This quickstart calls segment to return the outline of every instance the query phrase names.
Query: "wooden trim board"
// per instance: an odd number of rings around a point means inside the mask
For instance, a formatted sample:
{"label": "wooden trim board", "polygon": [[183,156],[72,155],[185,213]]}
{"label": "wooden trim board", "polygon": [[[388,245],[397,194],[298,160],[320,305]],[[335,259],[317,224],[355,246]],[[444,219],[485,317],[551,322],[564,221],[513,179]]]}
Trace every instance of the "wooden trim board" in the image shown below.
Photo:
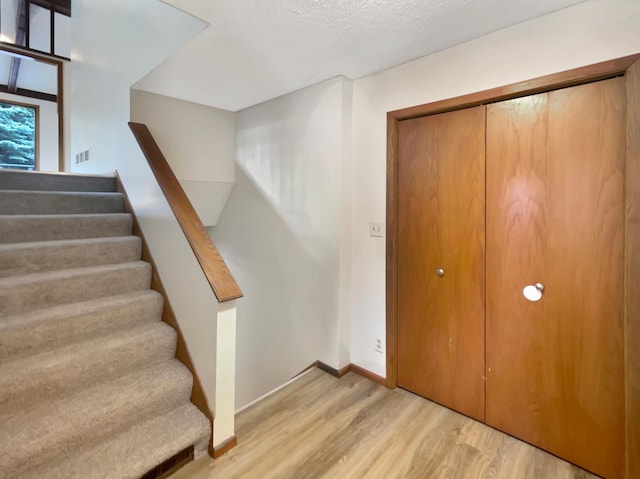
{"label": "wooden trim board", "polygon": [[366,369],[354,364],[350,364],[350,369],[351,371],[376,383],[383,386],[388,387],[388,383],[387,379],[380,376]]}
{"label": "wooden trim board", "polygon": [[32,90],[17,88],[14,92],[10,91],[9,86],[0,83],[0,92],[15,95],[44,101],[48,101],[53,103],[57,103],[57,95],[55,95],[33,91]]}
{"label": "wooden trim board", "polygon": [[397,345],[398,314],[397,267],[398,222],[397,217],[398,194],[397,190],[398,172],[398,120],[389,113],[387,117],[387,193],[386,222],[387,226],[386,243],[386,278],[385,282],[386,294],[386,385],[390,388],[396,388],[398,384]]}
{"label": "wooden trim board", "polygon": [[314,362],[290,378],[289,381],[295,380],[295,379],[304,374],[311,369],[318,367],[318,362],[320,361],[314,361]]}
{"label": "wooden trim board", "polygon": [[350,364],[338,370],[330,366],[323,362],[318,360],[315,364],[315,366],[337,378],[341,378],[345,375],[352,370],[352,365]]}
{"label": "wooden trim board", "polygon": [[220,445],[214,448],[213,449],[212,458],[216,459],[220,457],[230,450],[237,446],[237,437],[234,435],[228,439]]}
{"label": "wooden trim board", "polygon": [[42,7],[62,14],[66,16],[71,17],[71,0],[31,0],[31,3]]}
{"label": "wooden trim board", "polygon": [[124,196],[125,211],[133,216],[133,230],[132,234],[141,238],[142,244],[142,252],[141,259],[152,266],[151,288],[159,293],[163,296],[164,302],[162,317],[163,321],[177,331],[177,335],[176,358],[188,368],[193,377],[193,383],[190,401],[209,419],[211,426],[211,432],[209,442],[209,453],[213,458],[213,426],[214,416],[208,404],[208,399],[204,390],[200,379],[195,369],[184,338],[173,310],[166,291],[159,276],[157,267],[150,252],[149,248],[125,189],[117,172],[116,173],[117,190]]}
{"label": "wooden trim board", "polygon": [[626,424],[626,478],[640,478],[640,293],[640,128],[640,61],[636,61],[628,71],[627,78],[627,152],[626,175],[626,225],[625,252],[626,260],[625,283],[625,332]]}
{"label": "wooden trim board", "polygon": [[350,372],[352,372],[368,379],[380,385],[387,387],[387,379],[380,376],[366,369],[352,363],[338,370],[318,360],[314,365],[317,368],[337,378],[341,378]]}

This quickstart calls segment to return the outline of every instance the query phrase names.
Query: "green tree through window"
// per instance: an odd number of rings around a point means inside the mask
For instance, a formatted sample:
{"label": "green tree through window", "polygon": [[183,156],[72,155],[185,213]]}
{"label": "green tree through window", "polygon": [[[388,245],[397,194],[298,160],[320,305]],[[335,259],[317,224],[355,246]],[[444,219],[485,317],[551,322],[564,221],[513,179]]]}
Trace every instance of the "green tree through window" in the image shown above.
{"label": "green tree through window", "polygon": [[0,102],[0,168],[9,168],[31,170],[35,169],[36,164],[35,149],[35,140],[36,108],[32,107],[8,103]]}

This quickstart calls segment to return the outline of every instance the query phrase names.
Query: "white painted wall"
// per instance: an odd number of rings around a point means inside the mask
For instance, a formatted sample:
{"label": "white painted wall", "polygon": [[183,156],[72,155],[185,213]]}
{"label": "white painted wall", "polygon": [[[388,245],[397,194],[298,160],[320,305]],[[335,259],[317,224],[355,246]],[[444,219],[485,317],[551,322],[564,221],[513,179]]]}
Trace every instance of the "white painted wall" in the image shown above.
{"label": "white painted wall", "polygon": [[[236,184],[213,235],[246,295],[238,304],[237,408],[275,387],[317,358],[337,368],[349,360],[384,377],[384,355],[374,352],[375,338],[385,339],[385,240],[368,236],[369,221],[384,221],[386,196],[386,115],[388,111],[486,89],[625,55],[640,52],[640,3],[636,0],[595,0],[457,46],[352,83],[337,78],[239,112],[236,119]],[[129,186],[162,275],[179,317],[195,314],[194,327],[184,331],[190,344],[206,357],[213,343],[206,318],[210,305],[199,303],[206,289],[183,278],[197,275],[175,225],[127,130],[129,87],[201,25],[171,16],[157,0],[101,2],[78,0],[74,4],[73,127],[72,154],[91,145],[93,158],[86,171],[108,171],[118,167]],[[151,11],[154,21],[140,25],[140,14]],[[214,386],[204,381],[208,395]],[[174,35],[164,34],[169,24]],[[117,36],[110,28],[118,24]]]}
{"label": "white painted wall", "polygon": [[0,77],[2,84],[6,85],[9,78],[10,70],[12,59],[16,57],[21,59],[17,81],[17,88],[55,95],[58,93],[58,82],[57,84],[58,73],[57,66],[52,64],[37,60],[33,58],[21,55],[14,54],[0,49]]}
{"label": "white painted wall", "polygon": [[[341,285],[350,280],[349,265],[341,266],[341,243],[350,241],[350,215],[348,206],[350,193],[348,145],[344,142],[345,114],[350,108],[350,80],[336,78],[239,112],[236,119],[236,183],[218,224],[210,232],[246,295],[238,303],[236,388],[238,408],[281,384],[318,359],[336,368],[343,365],[340,336],[350,326],[341,321],[347,313],[339,295]],[[341,344],[348,344],[348,336]]]}
{"label": "white painted wall", "polygon": [[13,43],[15,44],[16,36],[16,17],[18,1],[16,0],[0,0],[0,41],[4,42]]}
{"label": "white painted wall", "polygon": [[29,10],[30,17],[29,34],[30,39],[29,44],[30,48],[46,52],[51,52],[51,43],[50,34],[51,30],[50,25],[50,12],[49,10],[37,5],[30,5]]}
{"label": "white painted wall", "polygon": [[353,82],[344,78],[342,85],[342,150],[340,212],[339,267],[339,283],[338,293],[339,311],[338,318],[339,324],[338,339],[338,349],[339,357],[337,366],[340,368],[351,364],[352,298],[352,256],[353,186],[352,144],[353,122]]}
{"label": "white painted wall", "polygon": [[352,326],[351,357],[353,362],[385,377],[385,356],[374,351],[375,337],[385,338],[385,240],[370,238],[367,231],[369,221],[383,221],[385,217],[386,187],[386,113],[393,110],[461,95],[640,52],[640,2],[636,0],[595,0],[471,41],[418,60],[354,82],[353,123],[353,201]]}
{"label": "white painted wall", "polygon": [[74,168],[79,172],[109,173],[118,170],[128,192],[189,348],[193,361],[211,405],[215,399],[216,332],[217,303],[198,264],[128,128],[130,105],[130,86],[202,29],[202,23],[156,0],[111,0],[107,2],[96,2],[92,0],[74,0],[72,23],[73,50],[70,68],[71,88],[71,154],[91,147],[91,161],[81,168]]}
{"label": "white painted wall", "polygon": [[20,63],[20,68],[17,83],[17,87],[38,92],[47,93],[53,95],[57,95],[58,91],[58,71],[56,66],[45,62],[29,59],[23,59]]}
{"label": "white painted wall", "polygon": [[39,150],[40,170],[45,171],[58,171],[58,122],[57,103],[53,102],[35,99],[27,97],[0,92],[0,100],[31,105],[35,105],[39,107],[38,123],[39,135]]}
{"label": "white painted wall", "polygon": [[233,186],[235,165],[235,113],[139,90],[131,89],[131,121],[146,123],[167,159],[171,167],[205,226],[215,226]]}

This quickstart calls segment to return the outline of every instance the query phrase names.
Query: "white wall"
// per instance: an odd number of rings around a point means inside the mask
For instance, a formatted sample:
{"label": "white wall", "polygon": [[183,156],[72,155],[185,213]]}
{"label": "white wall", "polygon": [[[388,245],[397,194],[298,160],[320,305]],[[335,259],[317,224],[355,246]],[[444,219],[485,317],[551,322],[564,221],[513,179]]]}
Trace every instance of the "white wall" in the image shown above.
{"label": "white wall", "polygon": [[386,193],[386,112],[483,90],[602,61],[640,52],[640,2],[636,0],[595,0],[474,40],[415,61],[354,82],[353,123],[353,236],[352,290],[353,294],[351,358],[353,362],[381,375],[385,376],[385,356],[374,351],[375,337],[385,338],[385,242],[367,236],[368,221],[383,221],[385,217]]}
{"label": "white wall", "polygon": [[216,323],[217,303],[198,264],[128,128],[130,105],[130,86],[203,28],[202,23],[156,0],[111,0],[107,2],[96,2],[92,0],[74,0],[72,23],[72,62],[70,66],[71,90],[71,154],[91,147],[91,161],[75,171],[82,172],[111,173],[117,168],[128,192],[189,348],[192,358],[212,407],[215,394]]}
{"label": "white wall", "polygon": [[352,230],[353,178],[352,161],[353,97],[353,82],[344,78],[342,84],[343,88],[342,95],[342,150],[340,212],[339,269],[339,284],[338,292],[339,314],[338,348],[339,356],[337,367],[340,368],[351,364],[352,298]]}
{"label": "white wall", "polygon": [[235,165],[235,113],[139,90],[131,89],[131,121],[146,123],[205,226],[215,226],[233,185]]}
{"label": "white wall", "polygon": [[57,103],[16,95],[0,92],[0,100],[39,106],[38,122],[39,144],[39,169],[43,171],[58,171],[58,122]]}
{"label": "white wall", "polygon": [[[350,360],[384,377],[385,355],[374,352],[375,338],[385,339],[385,239],[368,237],[369,221],[384,221],[386,197],[386,112],[396,109],[469,93],[634,53],[640,52],[640,3],[636,0],[594,0],[481,38],[354,82],[334,79],[237,113],[236,184],[213,235],[246,295],[238,303],[238,350],[237,381],[238,407],[277,386],[317,358],[337,368]],[[212,344],[205,317],[209,306],[198,304],[206,289],[183,279],[183,273],[197,275],[184,244],[177,240],[177,229],[126,128],[129,105],[129,87],[201,26],[173,16],[156,0],[97,2],[78,0],[74,4],[73,127],[72,154],[91,146],[94,160],[86,167],[91,171],[120,169],[131,192],[158,263],[178,315],[196,315],[189,340],[202,353]],[[141,22],[141,12],[153,11],[154,22]],[[174,35],[164,34],[170,24]],[[110,29],[118,24],[118,36]]]}
{"label": "white wall", "polygon": [[343,365],[339,336],[348,332],[349,326],[340,321],[342,315],[348,316],[338,294],[341,284],[350,280],[349,265],[341,268],[341,247],[343,241],[350,242],[350,208],[342,209],[350,194],[348,145],[344,142],[345,115],[350,109],[350,81],[337,78],[238,112],[236,120],[236,183],[217,226],[209,230],[243,290],[245,297],[238,301],[236,388],[238,408],[278,386],[318,359],[336,368]]}

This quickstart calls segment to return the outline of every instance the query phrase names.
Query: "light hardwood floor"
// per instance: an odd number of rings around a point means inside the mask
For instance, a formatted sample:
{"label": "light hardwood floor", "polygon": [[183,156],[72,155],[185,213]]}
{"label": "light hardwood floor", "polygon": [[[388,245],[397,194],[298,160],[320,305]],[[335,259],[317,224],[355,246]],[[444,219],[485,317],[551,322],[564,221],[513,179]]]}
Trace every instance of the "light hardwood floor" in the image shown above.
{"label": "light hardwood floor", "polygon": [[597,477],[551,455],[466,417],[401,389],[389,390],[353,373],[337,379],[317,369],[313,369],[283,389],[238,414],[236,421],[237,447],[215,461],[205,456],[172,475],[170,479],[268,479],[364,478],[385,479],[404,478],[473,479],[480,478],[503,479],[592,479]]}

